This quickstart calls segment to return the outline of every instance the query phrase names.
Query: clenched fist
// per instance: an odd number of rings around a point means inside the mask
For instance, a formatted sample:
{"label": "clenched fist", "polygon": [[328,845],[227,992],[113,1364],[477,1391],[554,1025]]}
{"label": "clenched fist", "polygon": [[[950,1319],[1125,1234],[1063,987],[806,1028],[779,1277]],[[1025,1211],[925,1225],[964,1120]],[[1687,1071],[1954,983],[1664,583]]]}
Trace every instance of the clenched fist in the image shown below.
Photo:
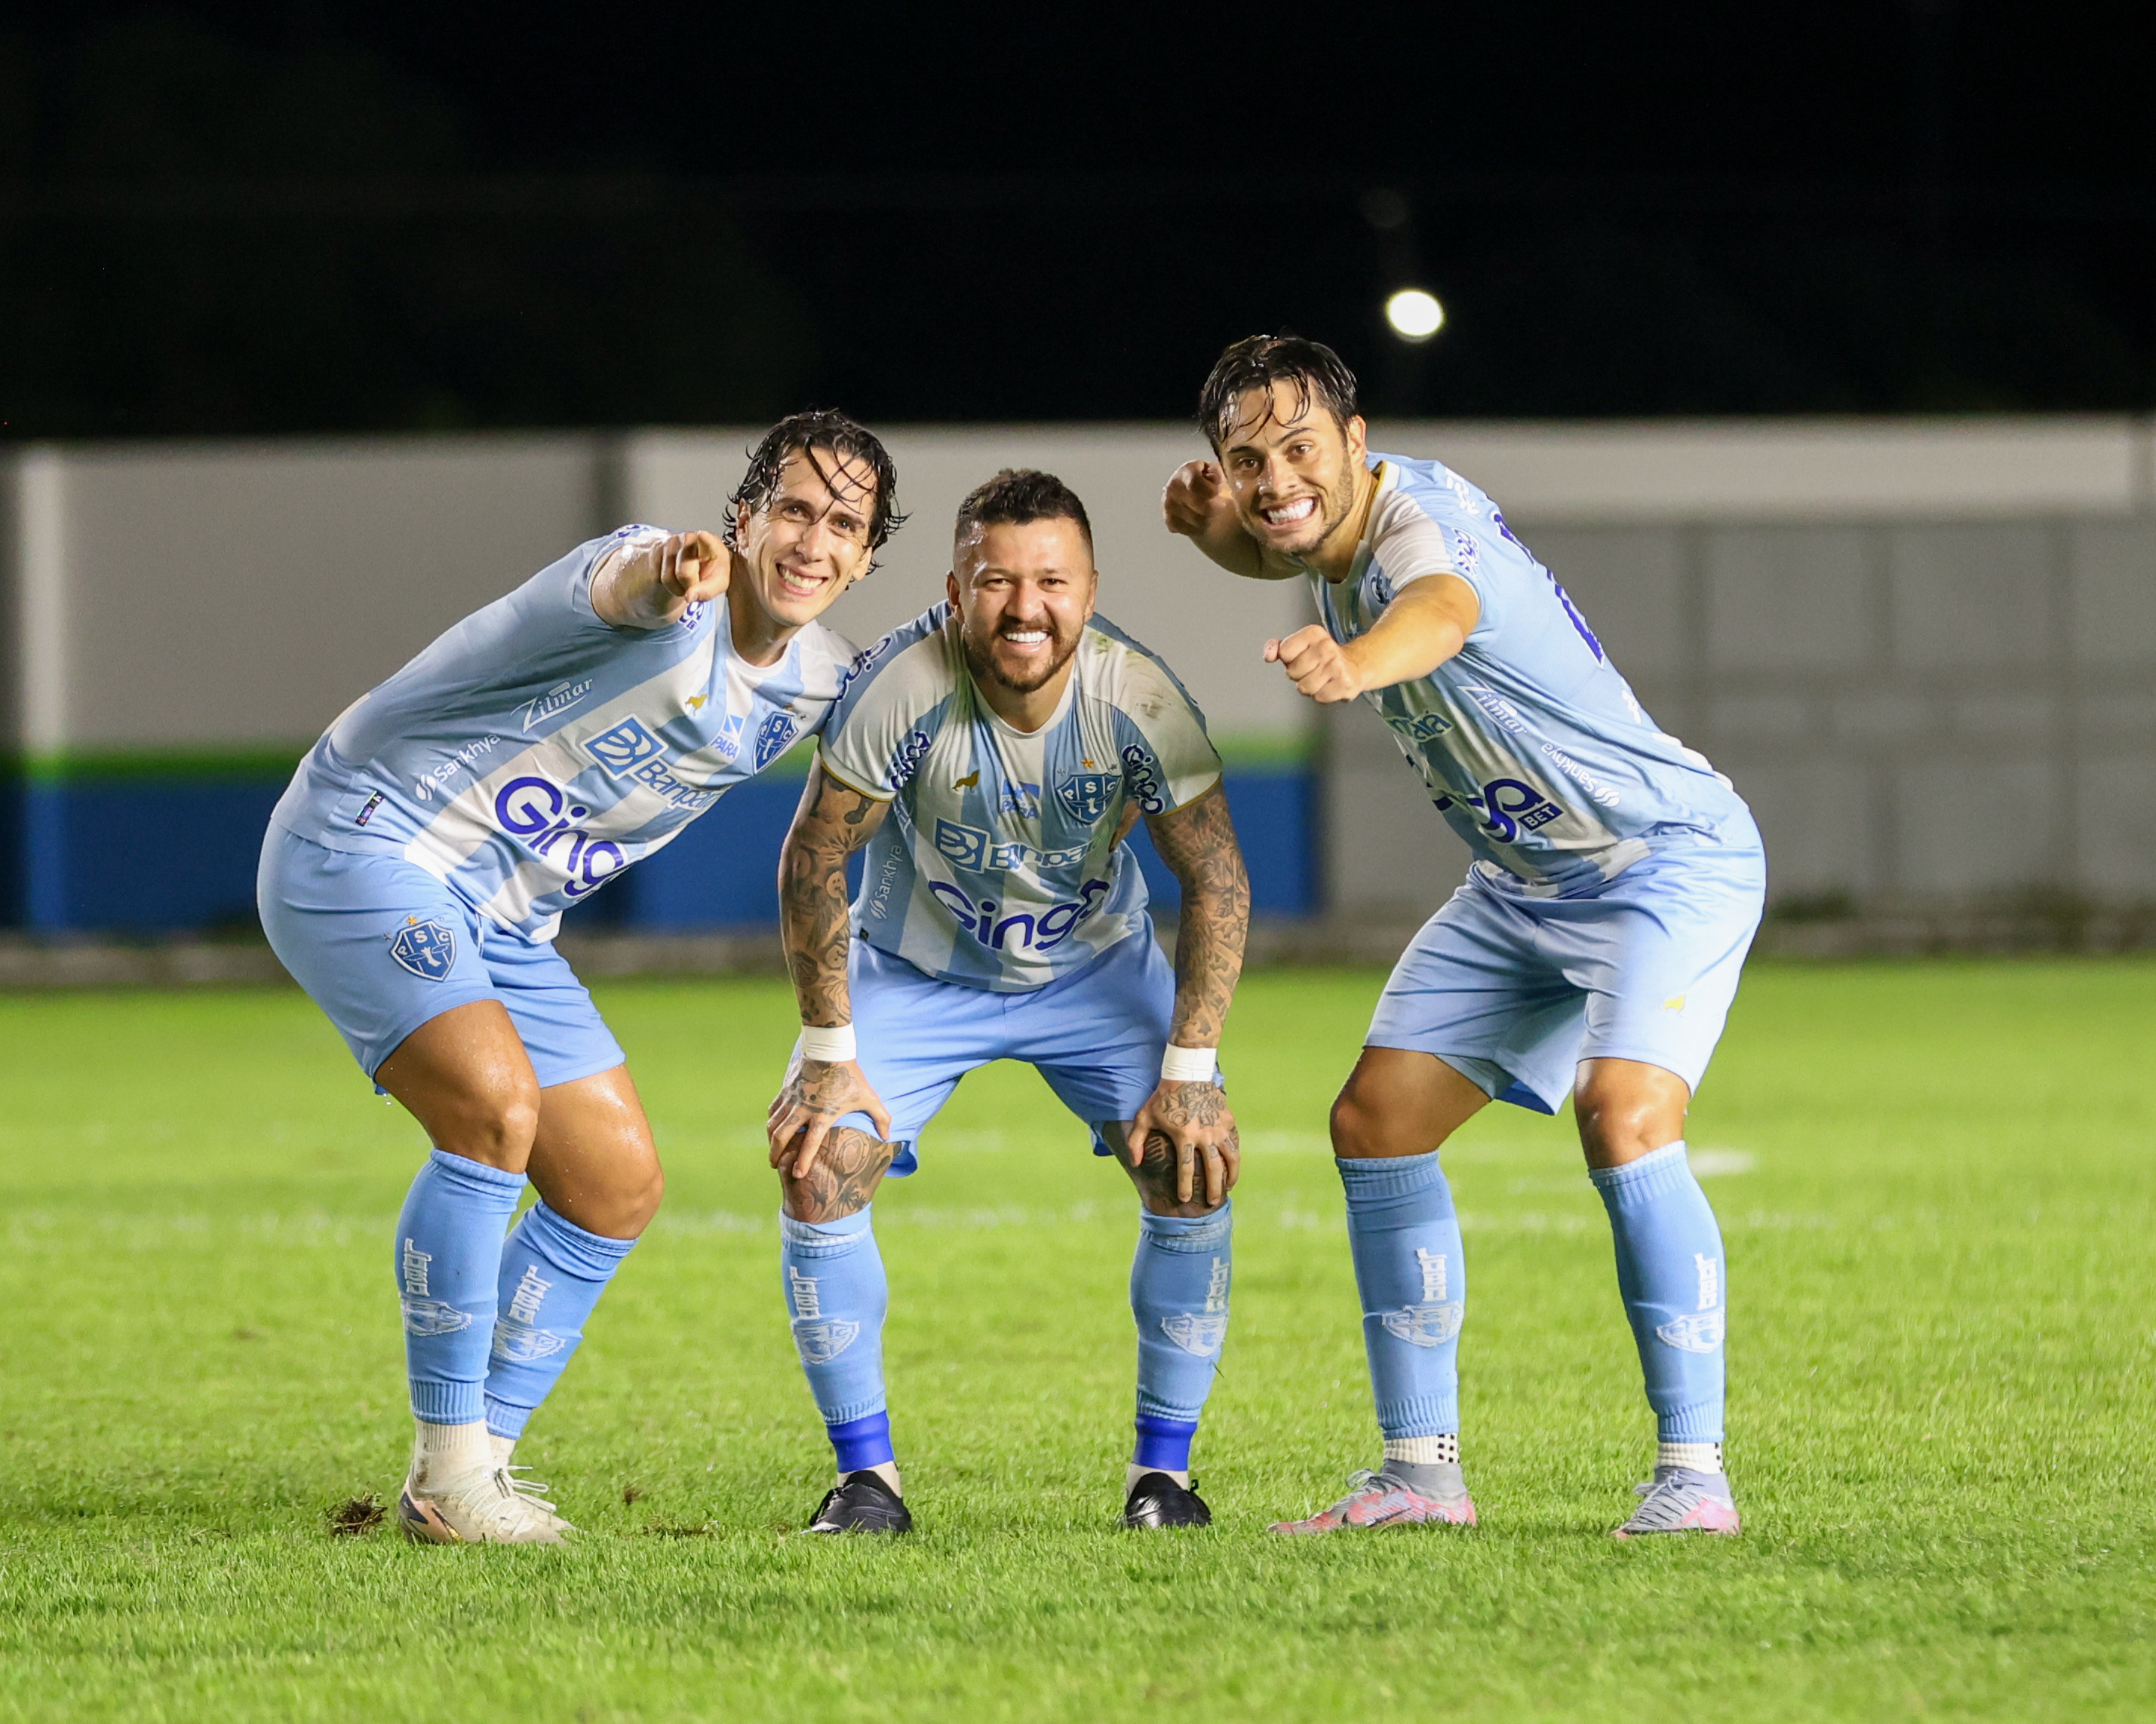
{"label": "clenched fist", "polygon": [[1265,661],[1281,663],[1299,692],[1323,705],[1342,702],[1356,699],[1368,685],[1348,648],[1336,641],[1325,628],[1309,624],[1283,639],[1268,639],[1264,652]]}

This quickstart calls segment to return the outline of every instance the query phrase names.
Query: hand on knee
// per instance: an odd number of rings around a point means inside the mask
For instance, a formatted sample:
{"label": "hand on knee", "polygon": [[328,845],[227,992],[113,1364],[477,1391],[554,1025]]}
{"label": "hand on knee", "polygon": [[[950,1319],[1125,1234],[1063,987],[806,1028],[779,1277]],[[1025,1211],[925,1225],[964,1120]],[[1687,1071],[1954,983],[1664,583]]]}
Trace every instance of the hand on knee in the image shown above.
{"label": "hand on knee", "polygon": [[812,1223],[834,1220],[855,1214],[869,1205],[898,1147],[856,1128],[842,1127],[829,1132],[807,1173],[797,1176],[789,1164],[780,1170],[784,1213],[794,1220]]}

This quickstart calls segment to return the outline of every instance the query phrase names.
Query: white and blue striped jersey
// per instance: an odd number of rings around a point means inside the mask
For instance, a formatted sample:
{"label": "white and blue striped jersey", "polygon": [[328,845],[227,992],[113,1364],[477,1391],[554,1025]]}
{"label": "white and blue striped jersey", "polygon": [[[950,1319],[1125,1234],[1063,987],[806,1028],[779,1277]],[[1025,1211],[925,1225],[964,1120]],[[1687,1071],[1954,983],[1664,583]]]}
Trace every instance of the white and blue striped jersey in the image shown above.
{"label": "white and blue striped jersey", "polygon": [[821,764],[835,780],[893,807],[870,842],[853,919],[862,940],[933,977],[998,993],[1028,992],[1077,970],[1127,936],[1150,937],[1142,873],[1122,838],[1126,817],[1168,813],[1202,796],[1220,780],[1221,767],[1195,704],[1160,659],[1097,616],[1083,630],[1064,695],[1050,721],[1031,735],[1009,726],[983,700],[966,664],[957,614],[947,603],[878,641],[862,658],[822,735]]}
{"label": "white and blue striped jersey", "polygon": [[495,923],[536,942],[552,938],[563,913],[636,860],[669,843],[689,822],[823,723],[854,656],[850,643],[816,623],[797,633],[778,664],[758,668],[734,653],[726,603],[695,603],[675,623],[656,630],[613,627],[590,604],[592,574],[617,546],[665,536],[661,528],[627,527],[583,545],[454,628],[339,716],[303,762],[272,817],[284,829],[331,849],[396,854],[434,875]]}
{"label": "white and blue striped jersey", "polygon": [[1366,693],[1447,820],[1481,860],[1535,895],[1568,896],[1589,891],[1665,844],[1717,839],[1729,825],[1753,842],[1744,803],[1704,757],[1655,726],[1563,587],[1513,535],[1490,497],[1439,463],[1373,455],[1378,487],[1349,575],[1337,586],[1307,570],[1325,626],[1342,644],[1368,632],[1399,589],[1419,577],[1450,572],[1475,589],[1481,615],[1462,651],[1426,677]]}

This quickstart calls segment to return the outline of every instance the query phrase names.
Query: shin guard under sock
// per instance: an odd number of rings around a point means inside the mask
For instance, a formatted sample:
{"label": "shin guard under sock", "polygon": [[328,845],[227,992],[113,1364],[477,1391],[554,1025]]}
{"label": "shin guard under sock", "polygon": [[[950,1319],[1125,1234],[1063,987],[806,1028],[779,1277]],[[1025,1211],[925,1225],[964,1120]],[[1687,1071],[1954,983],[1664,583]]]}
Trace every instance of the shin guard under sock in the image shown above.
{"label": "shin guard under sock", "polygon": [[1680,1141],[1619,1167],[1589,1170],[1610,1217],[1619,1284],[1640,1357],[1647,1398],[1656,1415],[1660,1440],[1670,1443],[1717,1444],[1723,1439],[1725,1283],[1723,1244],[1712,1210],[1689,1167],[1685,1144]]}
{"label": "shin guard under sock", "polygon": [[1189,1450],[1215,1376],[1228,1324],[1232,1263],[1232,1204],[1226,1203],[1208,1215],[1189,1218],[1162,1216],[1143,1210],[1130,1282],[1130,1301],[1138,1334],[1136,1439],[1132,1464],[1145,1469],[1187,1474]]}
{"label": "shin guard under sock", "polygon": [[609,1280],[637,1242],[594,1234],[567,1220],[542,1200],[527,1211],[503,1245],[497,1284],[497,1316],[493,1329],[490,1373],[485,1385],[485,1412],[490,1434],[512,1439],[521,1436],[531,1414],[553,1388],[583,1338],[583,1327]]}
{"label": "shin guard under sock", "polygon": [[496,1308],[497,1284],[504,1236],[526,1183],[526,1178],[436,1149],[414,1179],[398,1221],[397,1272],[403,1320],[412,1409],[418,1419],[441,1426],[478,1424],[484,1415],[482,1398]]}
{"label": "shin guard under sock", "polygon": [[892,1461],[881,1357],[881,1333],[887,1307],[887,1280],[870,1224],[871,1205],[850,1216],[827,1222],[804,1223],[781,1215],[783,1283],[794,1341],[812,1394],[829,1430],[842,1473]]}
{"label": "shin guard under sock", "polygon": [[1363,1328],[1378,1420],[1388,1440],[1456,1434],[1459,1430],[1457,1348],[1464,1314],[1466,1280],[1460,1229],[1438,1154],[1435,1151],[1419,1157],[1336,1159],[1346,1195],[1351,1249],[1363,1314]]}

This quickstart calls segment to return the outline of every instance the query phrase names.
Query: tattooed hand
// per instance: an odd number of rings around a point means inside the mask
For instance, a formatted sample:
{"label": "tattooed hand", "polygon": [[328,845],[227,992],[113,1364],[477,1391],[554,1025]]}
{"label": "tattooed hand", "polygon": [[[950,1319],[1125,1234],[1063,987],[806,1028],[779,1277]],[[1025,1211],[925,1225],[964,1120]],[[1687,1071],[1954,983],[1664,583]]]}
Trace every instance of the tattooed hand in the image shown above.
{"label": "tattooed hand", "polygon": [[814,1167],[827,1137],[839,1119],[850,1112],[865,1112],[876,1123],[878,1138],[887,1140],[891,1131],[889,1112],[855,1060],[830,1062],[805,1059],[796,1053],[780,1091],[767,1111],[767,1126],[772,1165],[797,1180],[805,1179]]}
{"label": "tattooed hand", "polygon": [[1235,1184],[1240,1174],[1240,1146],[1235,1121],[1220,1087],[1214,1081],[1170,1081],[1163,1080],[1126,1130],[1126,1148],[1134,1171],[1172,1157],[1176,1198],[1180,1203],[1193,1203],[1200,1192],[1208,1208],[1218,1208]]}

